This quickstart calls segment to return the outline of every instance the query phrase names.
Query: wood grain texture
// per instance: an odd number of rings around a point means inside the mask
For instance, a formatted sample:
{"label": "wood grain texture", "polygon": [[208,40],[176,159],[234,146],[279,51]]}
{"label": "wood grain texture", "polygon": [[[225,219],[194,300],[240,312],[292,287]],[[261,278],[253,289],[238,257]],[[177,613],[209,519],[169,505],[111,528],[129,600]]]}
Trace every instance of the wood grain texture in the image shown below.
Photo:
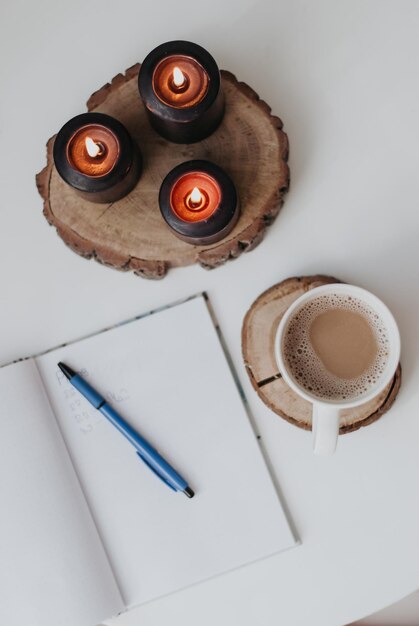
{"label": "wood grain texture", "polygon": [[[115,117],[125,125],[139,144],[144,158],[143,174],[137,186],[129,195],[117,202],[106,205],[95,204],[80,198],[57,174],[52,159],[53,136],[47,144],[47,165],[36,177],[38,189],[44,201],[44,215],[67,245],[79,254],[120,270],[130,270],[139,275],[150,278],[163,278],[169,268],[199,263],[205,269],[211,269],[252,249],[263,239],[266,228],[276,217],[289,187],[288,140],[279,118],[272,115],[269,107],[249,86],[240,82],[229,72],[221,71],[223,87],[226,99],[226,113],[220,127],[208,138],[195,144],[179,145],[168,142],[157,134],[150,126],[137,90],[137,75],[141,65],[137,64],[115,78],[91,96],[87,103],[88,110],[106,113]],[[225,169],[235,183],[240,197],[242,213],[237,225],[223,241],[207,246],[194,246],[177,239],[169,230],[161,217],[158,205],[158,192],[165,175],[176,165],[184,161],[199,158],[211,160]]]}
{"label": "wood grain texture", "polygon": [[[285,382],[278,371],[274,351],[274,342],[276,330],[281,318],[291,303],[304,293],[315,287],[340,281],[335,277],[317,275],[315,276],[294,277],[285,280],[262,293],[251,306],[244,319],[242,330],[242,351],[245,367],[253,387],[263,402],[275,413],[291,423],[303,429],[311,430],[312,425],[311,412],[311,403],[299,397]],[[354,431],[377,420],[391,407],[398,393],[401,382],[401,369],[400,363],[393,379],[382,393],[372,400],[358,407],[341,411],[340,422],[340,434]]]}

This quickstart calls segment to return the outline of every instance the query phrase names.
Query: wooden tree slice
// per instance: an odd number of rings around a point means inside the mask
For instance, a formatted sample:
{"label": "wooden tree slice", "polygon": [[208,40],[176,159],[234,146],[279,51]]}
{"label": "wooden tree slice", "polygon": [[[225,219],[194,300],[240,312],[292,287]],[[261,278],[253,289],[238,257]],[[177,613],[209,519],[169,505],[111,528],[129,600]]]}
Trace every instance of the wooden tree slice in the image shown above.
{"label": "wooden tree slice", "polygon": [[[254,388],[261,399],[271,410],[291,423],[304,429],[311,430],[312,425],[311,412],[311,404],[297,395],[285,382],[278,371],[274,353],[274,342],[276,330],[280,320],[291,303],[308,290],[326,284],[342,282],[333,277],[319,275],[315,276],[296,277],[285,280],[262,293],[252,305],[244,319],[242,330],[242,350],[245,367]],[[398,393],[401,382],[401,369],[400,363],[393,379],[382,393],[372,400],[358,407],[341,411],[340,422],[340,434],[348,433],[373,422],[383,415],[392,405]]]}
{"label": "wooden tree slice", "polygon": [[[271,115],[269,106],[246,84],[238,82],[230,72],[222,71],[222,83],[226,100],[226,112],[222,123],[212,136],[195,144],[181,145],[170,143],[161,137],[150,127],[137,87],[137,75],[141,65],[137,64],[92,95],[87,104],[88,110],[106,113],[115,117],[124,124],[139,143],[144,157],[144,168],[142,176],[136,188],[122,200],[106,205],[94,204],[79,197],[57,174],[52,159],[53,136],[47,144],[47,165],[37,176],[37,185],[44,202],[44,215],[67,245],[78,254],[121,270],[132,270],[137,274],[151,278],[162,278],[170,267],[183,266],[197,263],[208,269],[213,268],[252,249],[262,240],[266,228],[276,217],[289,186],[288,141],[280,119]],[[169,230],[161,217],[158,205],[158,193],[163,178],[177,163],[196,158],[209,159],[224,168],[236,184],[241,203],[242,214],[234,230],[223,241],[207,246],[194,246],[177,239]]]}

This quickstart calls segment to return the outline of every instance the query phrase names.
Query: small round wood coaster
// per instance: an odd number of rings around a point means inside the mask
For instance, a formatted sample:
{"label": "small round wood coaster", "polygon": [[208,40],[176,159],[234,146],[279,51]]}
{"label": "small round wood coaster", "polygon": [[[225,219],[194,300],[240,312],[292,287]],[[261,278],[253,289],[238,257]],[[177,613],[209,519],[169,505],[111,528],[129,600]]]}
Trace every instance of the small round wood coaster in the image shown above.
{"label": "small round wood coaster", "polygon": [[[284,381],[278,371],[274,353],[274,342],[276,330],[280,320],[291,303],[308,290],[321,285],[340,282],[337,278],[320,275],[315,276],[295,277],[287,279],[269,289],[259,296],[248,311],[243,321],[242,334],[242,351],[245,367],[254,388],[261,399],[272,411],[300,428],[311,430],[311,404],[297,395]],[[393,379],[382,393],[372,400],[358,407],[341,411],[340,422],[340,434],[352,432],[377,420],[391,407],[398,393],[401,382],[401,370],[400,363]]]}
{"label": "small round wood coaster", "polygon": [[[289,186],[288,141],[279,118],[271,115],[269,106],[247,85],[239,81],[229,72],[221,71],[221,80],[226,102],[226,111],[221,125],[211,136],[197,143],[185,145],[171,143],[162,138],[151,127],[137,89],[137,76],[141,65],[137,64],[92,95],[87,104],[89,111],[107,113],[122,122],[138,142],[144,157],[143,173],[135,189],[123,199],[107,205],[99,205],[80,198],[57,174],[52,159],[53,136],[47,144],[47,165],[37,176],[37,185],[44,202],[44,215],[67,245],[80,255],[121,270],[131,270],[135,273],[150,278],[162,278],[170,267],[184,266],[199,263],[203,268],[211,269],[254,248],[263,238],[266,228],[276,217]],[[204,159],[212,161],[224,169],[235,183],[241,202],[241,215],[237,224],[226,238],[215,244],[204,246],[196,246],[181,241],[171,233],[160,214],[158,202],[159,188],[167,173],[180,163],[192,159]]]}

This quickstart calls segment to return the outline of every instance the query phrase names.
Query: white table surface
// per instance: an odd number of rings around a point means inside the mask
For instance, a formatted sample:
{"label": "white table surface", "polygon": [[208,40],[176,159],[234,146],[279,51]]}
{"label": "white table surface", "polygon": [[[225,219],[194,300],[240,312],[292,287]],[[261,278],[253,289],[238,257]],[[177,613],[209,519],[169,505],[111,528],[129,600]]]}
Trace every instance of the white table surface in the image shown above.
{"label": "white table surface", "polygon": [[[419,366],[418,362],[419,108],[419,1],[294,1],[214,0],[199,3],[189,0],[152,2],[89,0],[56,1],[3,0],[0,10],[0,113],[1,249],[0,363],[6,363],[196,292],[207,289],[247,396],[273,471],[302,546],[144,606],[115,620],[115,626],[226,625],[340,626],[386,606],[419,587]],[[251,85],[283,120],[290,140],[291,189],[284,207],[262,244],[254,251],[210,273],[196,266],[171,272],[162,282],[151,282],[89,262],[72,253],[45,222],[33,175],[45,165],[45,142],[68,118],[83,111],[86,98],[115,74],[143,58],[157,43],[178,38],[193,40],[207,48],[223,66]],[[310,435],[273,415],[254,394],[241,361],[240,334],[242,316],[259,293],[289,275],[329,273],[372,290],[391,307],[400,325],[403,345],[403,387],[393,409],[375,424],[340,439],[337,453],[332,459],[312,456]]]}

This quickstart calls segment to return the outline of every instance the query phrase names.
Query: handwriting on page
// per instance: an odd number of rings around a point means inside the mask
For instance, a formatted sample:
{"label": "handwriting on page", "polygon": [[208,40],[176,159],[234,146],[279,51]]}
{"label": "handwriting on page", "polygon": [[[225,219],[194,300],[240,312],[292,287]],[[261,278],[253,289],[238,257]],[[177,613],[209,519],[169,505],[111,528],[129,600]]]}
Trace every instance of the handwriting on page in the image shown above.
{"label": "handwriting on page", "polygon": [[[94,409],[82,395],[72,386],[70,382],[60,370],[56,370],[56,377],[58,384],[61,389],[63,398],[69,410],[71,416],[80,431],[84,435],[90,434],[99,423],[104,419],[100,412]],[[104,396],[106,400],[113,404],[118,404],[130,399],[129,391],[124,387],[105,391]],[[89,379],[89,373],[87,369],[83,368],[78,371],[81,376],[88,381]]]}

